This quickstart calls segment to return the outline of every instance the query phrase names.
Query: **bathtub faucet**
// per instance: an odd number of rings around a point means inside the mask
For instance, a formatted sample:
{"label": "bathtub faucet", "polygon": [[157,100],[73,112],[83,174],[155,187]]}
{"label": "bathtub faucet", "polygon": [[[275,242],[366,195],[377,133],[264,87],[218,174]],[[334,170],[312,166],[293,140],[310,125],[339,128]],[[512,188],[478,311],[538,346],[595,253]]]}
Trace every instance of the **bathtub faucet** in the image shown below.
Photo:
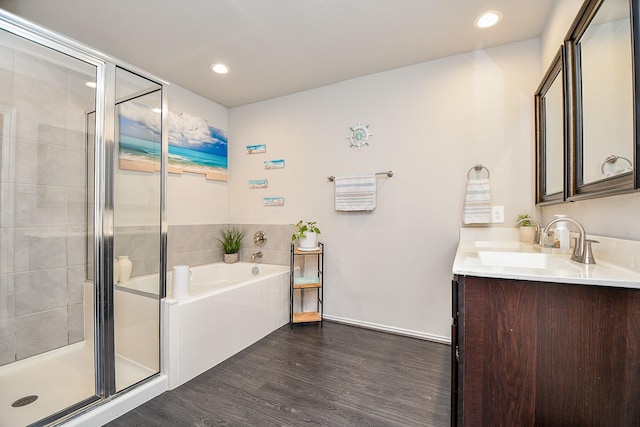
{"label": "bathtub faucet", "polygon": [[261,251],[254,253],[251,256],[251,261],[253,262],[257,262],[262,259],[263,255]]}

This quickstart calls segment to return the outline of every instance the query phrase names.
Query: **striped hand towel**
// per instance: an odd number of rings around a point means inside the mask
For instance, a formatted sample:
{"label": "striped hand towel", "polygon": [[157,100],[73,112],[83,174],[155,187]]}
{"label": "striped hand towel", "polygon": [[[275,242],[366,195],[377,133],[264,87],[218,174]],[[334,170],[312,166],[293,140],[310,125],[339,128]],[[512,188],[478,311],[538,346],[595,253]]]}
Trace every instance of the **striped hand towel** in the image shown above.
{"label": "striped hand towel", "polygon": [[337,177],[335,179],[335,210],[340,211],[373,211],[376,207],[376,177],[375,173]]}
{"label": "striped hand towel", "polygon": [[491,215],[491,196],[489,179],[469,179],[468,181],[465,204],[463,214],[463,220],[464,224],[486,224],[490,223]]}

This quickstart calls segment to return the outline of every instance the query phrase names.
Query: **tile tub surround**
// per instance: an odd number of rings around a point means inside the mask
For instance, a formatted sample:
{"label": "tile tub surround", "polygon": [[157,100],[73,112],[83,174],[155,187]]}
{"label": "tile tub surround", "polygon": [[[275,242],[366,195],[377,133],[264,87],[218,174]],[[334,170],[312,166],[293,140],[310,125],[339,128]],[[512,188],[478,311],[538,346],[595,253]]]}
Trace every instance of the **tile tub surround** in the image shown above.
{"label": "tile tub surround", "polygon": [[[245,234],[240,252],[240,261],[250,261],[253,253],[261,251],[263,255],[261,262],[267,264],[289,265],[289,252],[292,229],[291,225],[235,224],[204,224],[200,225],[168,225],[168,260],[167,267],[170,271],[174,265],[199,265],[223,261],[223,254],[216,239],[220,237],[220,230],[229,226],[245,230]],[[254,235],[258,231],[264,231],[267,237],[267,243],[261,247],[256,246],[253,241]]]}
{"label": "tile tub surround", "polygon": [[160,229],[158,225],[152,225],[148,226],[115,226],[114,249],[114,255],[116,258],[120,256],[128,256],[132,263],[132,270],[131,277],[144,275],[158,273],[159,269],[160,249]]}

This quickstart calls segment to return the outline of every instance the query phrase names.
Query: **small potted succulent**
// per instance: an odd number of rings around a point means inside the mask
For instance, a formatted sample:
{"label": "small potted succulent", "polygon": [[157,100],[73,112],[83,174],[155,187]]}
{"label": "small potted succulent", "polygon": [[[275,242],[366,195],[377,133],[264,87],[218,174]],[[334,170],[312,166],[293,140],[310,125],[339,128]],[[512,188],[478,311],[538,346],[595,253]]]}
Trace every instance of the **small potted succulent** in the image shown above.
{"label": "small potted succulent", "polygon": [[234,227],[233,227],[220,230],[221,239],[217,239],[224,254],[224,263],[234,263],[238,261],[238,255],[245,232],[244,230],[240,230]]}
{"label": "small potted succulent", "polygon": [[292,236],[292,241],[299,240],[299,248],[303,250],[314,250],[318,248],[317,239],[317,235],[322,233],[317,226],[315,221],[305,221],[301,220],[296,224],[290,224],[296,228],[296,230]]}

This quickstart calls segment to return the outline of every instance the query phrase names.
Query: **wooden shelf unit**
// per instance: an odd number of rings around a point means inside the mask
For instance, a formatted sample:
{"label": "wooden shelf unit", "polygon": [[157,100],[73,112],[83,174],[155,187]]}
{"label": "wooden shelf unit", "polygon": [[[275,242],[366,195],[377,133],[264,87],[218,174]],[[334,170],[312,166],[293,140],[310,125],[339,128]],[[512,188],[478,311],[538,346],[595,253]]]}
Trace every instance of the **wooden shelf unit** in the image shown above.
{"label": "wooden shelf unit", "polygon": [[[290,258],[290,327],[293,328],[293,324],[298,323],[303,323],[320,322],[321,326],[323,322],[323,284],[324,278],[323,274],[324,266],[324,243],[319,243],[319,249],[314,251],[301,251],[291,243]],[[311,277],[295,277],[296,257],[311,257],[316,256],[316,264],[315,275]],[[306,292],[311,292],[315,290],[316,294],[316,302],[314,311],[304,311],[304,297]],[[300,301],[300,305],[301,311],[294,311],[295,301]]]}

